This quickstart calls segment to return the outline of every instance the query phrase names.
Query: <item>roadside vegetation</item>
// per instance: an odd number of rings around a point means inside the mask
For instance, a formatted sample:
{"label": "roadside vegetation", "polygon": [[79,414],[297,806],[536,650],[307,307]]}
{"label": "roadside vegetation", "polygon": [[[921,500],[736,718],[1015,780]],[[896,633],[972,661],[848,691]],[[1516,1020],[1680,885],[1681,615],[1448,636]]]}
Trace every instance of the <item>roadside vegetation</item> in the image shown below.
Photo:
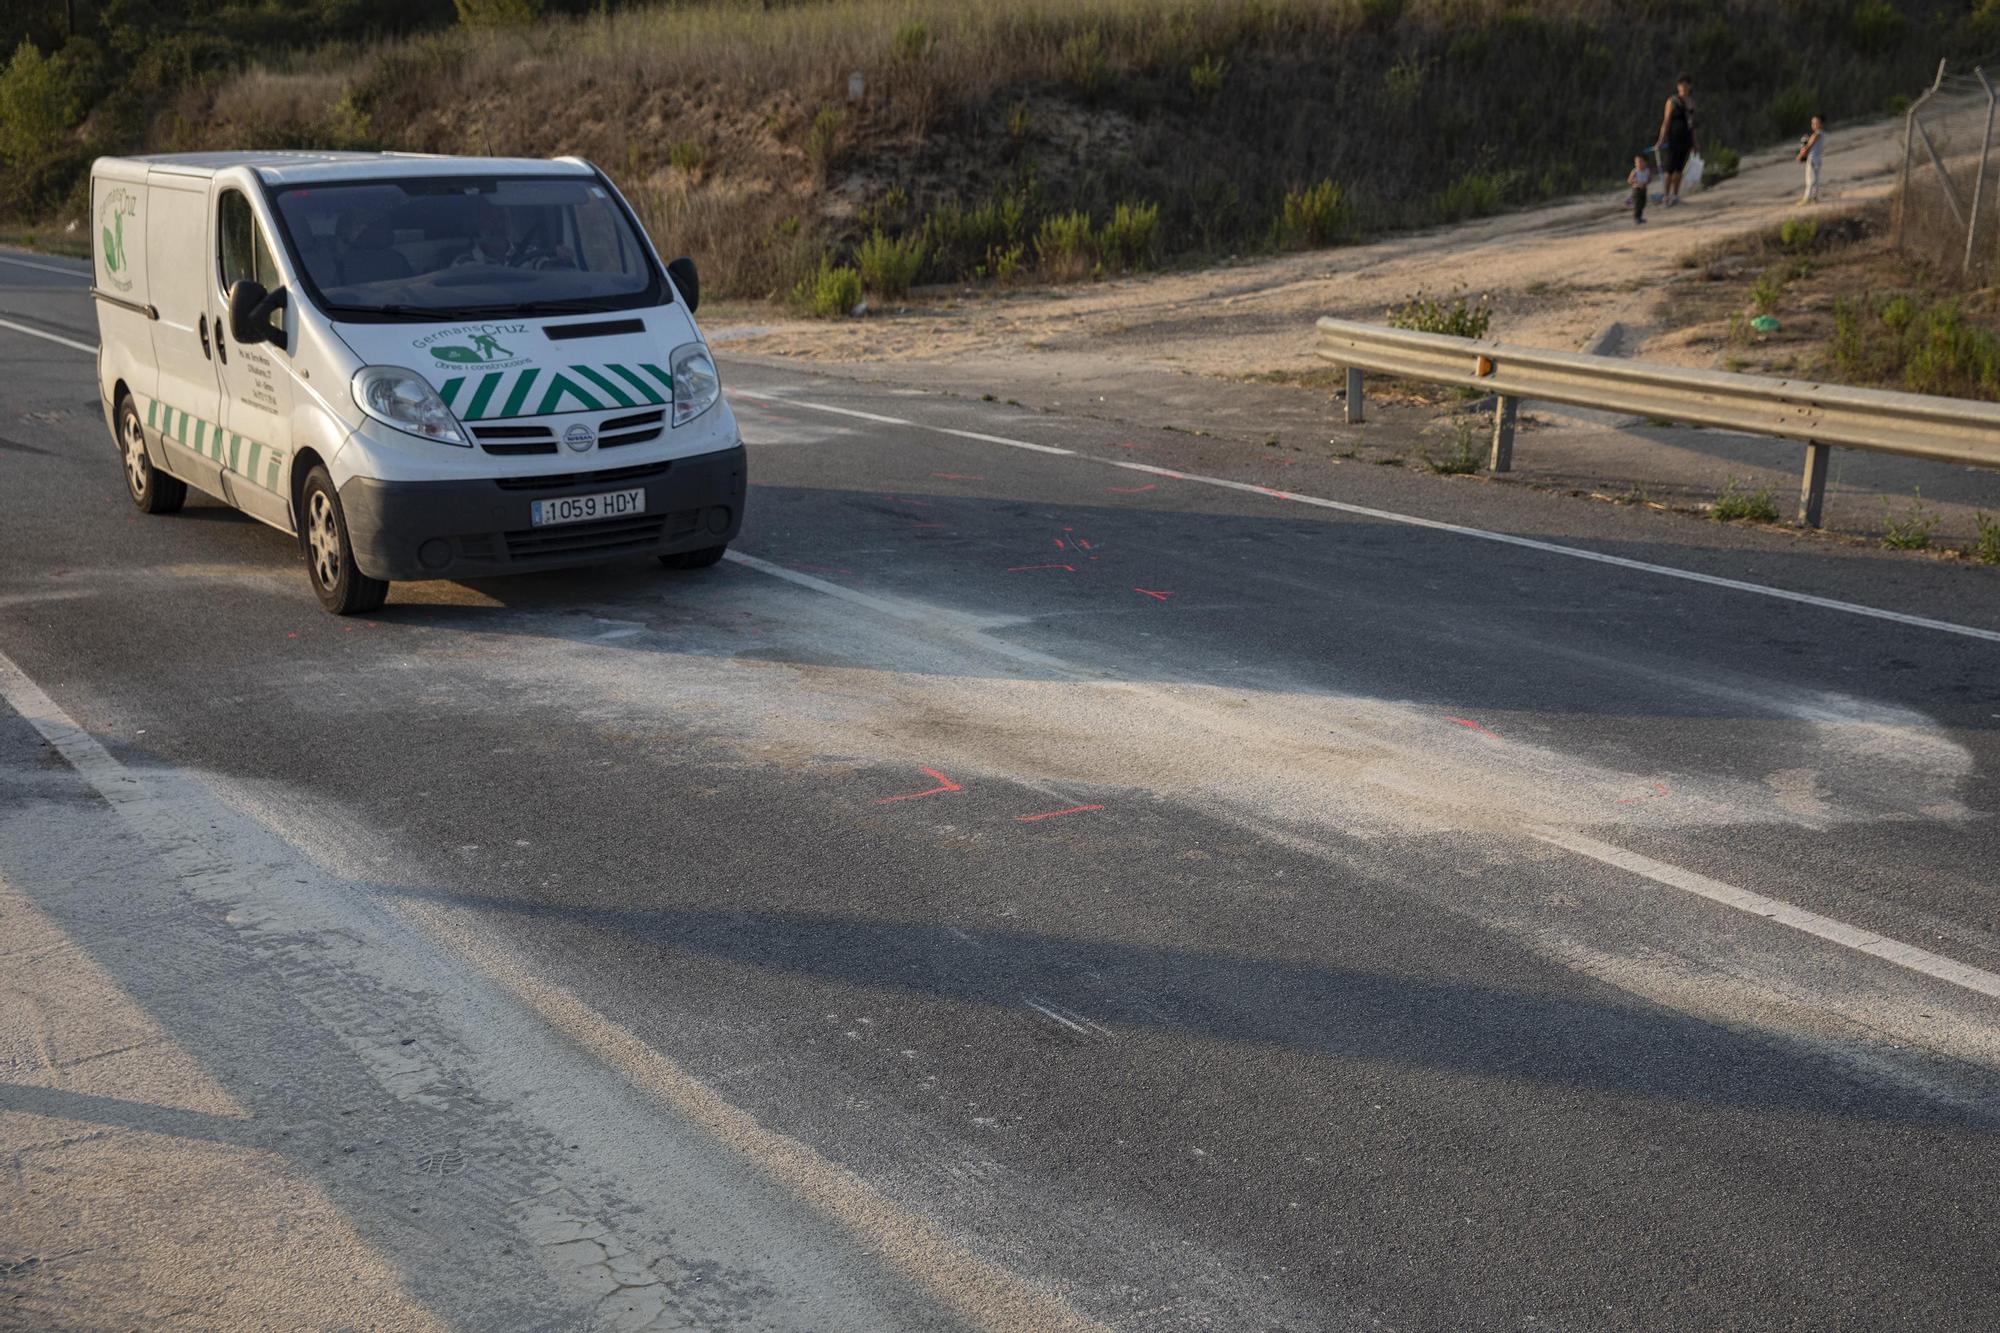
{"label": "roadside vegetation", "polygon": [[1491,213],[1587,188],[1611,188],[1651,133],[1674,70],[1696,70],[1711,137],[1741,144],[1790,138],[1815,106],[1838,118],[1881,111],[1928,79],[1938,56],[2000,48],[2000,8],[1886,2],[1703,6],[1594,0],[1035,0],[979,7],[940,0],[695,0],[652,4],[589,0],[306,0],[289,3],[76,3],[75,31],[65,32],[63,4],[10,6],[0,18],[0,209],[22,223],[80,222],[86,163],[97,152],[218,147],[341,147],[588,156],[614,175],[668,250],[695,255],[718,296],[788,297],[832,268],[853,267],[874,300],[895,300],[913,283],[1087,279],[1230,254],[1335,244],[1375,232]]}

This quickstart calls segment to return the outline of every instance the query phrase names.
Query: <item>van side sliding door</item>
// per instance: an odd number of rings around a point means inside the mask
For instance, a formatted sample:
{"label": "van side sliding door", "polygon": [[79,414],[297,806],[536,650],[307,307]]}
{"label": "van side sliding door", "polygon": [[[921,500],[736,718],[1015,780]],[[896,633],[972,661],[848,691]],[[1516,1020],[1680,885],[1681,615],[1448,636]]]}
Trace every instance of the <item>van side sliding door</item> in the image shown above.
{"label": "van side sliding door", "polygon": [[158,319],[150,324],[154,359],[159,373],[157,398],[137,402],[148,429],[158,434],[171,473],[211,494],[222,497],[220,442],[222,433],[219,384],[215,366],[212,321],[204,278],[210,267],[201,260],[208,253],[210,180],[154,170],[148,177],[149,210],[145,222],[146,260]]}

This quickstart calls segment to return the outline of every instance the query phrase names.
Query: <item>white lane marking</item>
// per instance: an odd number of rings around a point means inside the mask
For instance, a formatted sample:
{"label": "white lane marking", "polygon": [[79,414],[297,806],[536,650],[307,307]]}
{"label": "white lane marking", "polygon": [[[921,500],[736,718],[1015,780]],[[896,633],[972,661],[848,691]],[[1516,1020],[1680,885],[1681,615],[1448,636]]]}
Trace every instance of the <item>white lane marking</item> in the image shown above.
{"label": "white lane marking", "polygon": [[0,254],[0,262],[20,267],[89,281],[92,276],[89,271],[30,261]]}
{"label": "white lane marking", "polygon": [[2000,643],[2000,632],[1724,577],[1438,520],[1247,483],[1006,438],[882,416],[765,392],[771,401],[822,412],[844,415],[1044,453],[1063,454],[1131,471],[1252,494],[1582,560],[1914,627]]}
{"label": "white lane marking", "polygon": [[98,350],[95,345],[82,343],[62,336],[4,319],[0,319],[0,327],[62,345],[95,356]]}
{"label": "white lane marking", "polygon": [[1535,839],[1609,866],[1780,924],[1986,996],[2000,999],[2000,975],[1864,930],[1780,900],[1737,887],[1568,830],[1532,826],[1525,831]]}
{"label": "white lane marking", "polygon": [[[840,1224],[877,1256],[951,1306],[969,1327],[1027,1333],[1048,1330],[1101,1333],[1104,1327],[1074,1308],[1060,1292],[972,1251],[939,1223],[885,1195],[865,1179],[797,1139],[764,1126],[663,1053],[567,991],[536,977],[492,934],[432,905],[412,901],[404,910],[464,960],[618,1075],[737,1153],[804,1203]],[[151,844],[181,840],[180,812],[157,797],[146,779],[117,760],[8,657],[0,652],[0,699],[26,720],[111,807]]]}

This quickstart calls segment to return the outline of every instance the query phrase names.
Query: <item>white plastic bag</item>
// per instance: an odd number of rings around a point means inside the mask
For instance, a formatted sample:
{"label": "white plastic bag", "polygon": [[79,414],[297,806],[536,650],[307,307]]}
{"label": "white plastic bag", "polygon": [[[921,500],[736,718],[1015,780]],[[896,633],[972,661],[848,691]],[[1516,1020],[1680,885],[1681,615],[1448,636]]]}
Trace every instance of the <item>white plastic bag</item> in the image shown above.
{"label": "white plastic bag", "polygon": [[1703,159],[1699,153],[1693,153],[1688,160],[1682,178],[1682,186],[1683,190],[1698,187],[1702,179],[1703,167]]}

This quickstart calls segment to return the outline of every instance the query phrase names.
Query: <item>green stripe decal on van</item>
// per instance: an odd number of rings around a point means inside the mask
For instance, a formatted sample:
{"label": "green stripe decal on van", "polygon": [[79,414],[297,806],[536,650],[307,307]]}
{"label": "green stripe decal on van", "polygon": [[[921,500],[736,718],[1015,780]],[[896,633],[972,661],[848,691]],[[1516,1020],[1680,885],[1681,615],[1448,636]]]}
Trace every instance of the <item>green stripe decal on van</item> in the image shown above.
{"label": "green stripe decal on van", "polygon": [[596,363],[559,368],[525,367],[517,370],[488,372],[475,376],[453,375],[434,381],[440,400],[464,422],[488,421],[527,416],[542,416],[667,404],[674,384],[668,372],[655,364]]}
{"label": "green stripe decal on van", "polygon": [[590,381],[609,396],[619,407],[631,407],[635,405],[634,400],[621,389],[595,370],[587,366],[573,365],[571,369]]}
{"label": "green stripe decal on van", "polygon": [[499,383],[504,377],[498,372],[487,374],[482,378],[465,414],[468,419],[477,419],[485,416],[485,409]]}
{"label": "green stripe decal on van", "polygon": [[627,367],[613,362],[607,368],[624,380],[649,403],[655,405],[662,405],[665,401],[653,387]]}
{"label": "green stripe decal on van", "polygon": [[[547,389],[544,393],[536,415],[552,415],[566,410],[600,411],[606,406],[564,374],[557,372],[551,378]],[[581,406],[577,408],[563,409],[562,404],[566,397],[575,399]]]}
{"label": "green stripe decal on van", "polygon": [[156,423],[159,439],[184,446],[254,484],[273,491],[278,488],[287,455],[262,443],[226,430],[218,423],[194,416],[157,399],[147,400],[146,419],[150,427]]}
{"label": "green stripe decal on van", "polygon": [[513,417],[521,414],[521,407],[533,383],[539,374],[538,368],[529,368],[521,372],[498,415],[502,417]]}

